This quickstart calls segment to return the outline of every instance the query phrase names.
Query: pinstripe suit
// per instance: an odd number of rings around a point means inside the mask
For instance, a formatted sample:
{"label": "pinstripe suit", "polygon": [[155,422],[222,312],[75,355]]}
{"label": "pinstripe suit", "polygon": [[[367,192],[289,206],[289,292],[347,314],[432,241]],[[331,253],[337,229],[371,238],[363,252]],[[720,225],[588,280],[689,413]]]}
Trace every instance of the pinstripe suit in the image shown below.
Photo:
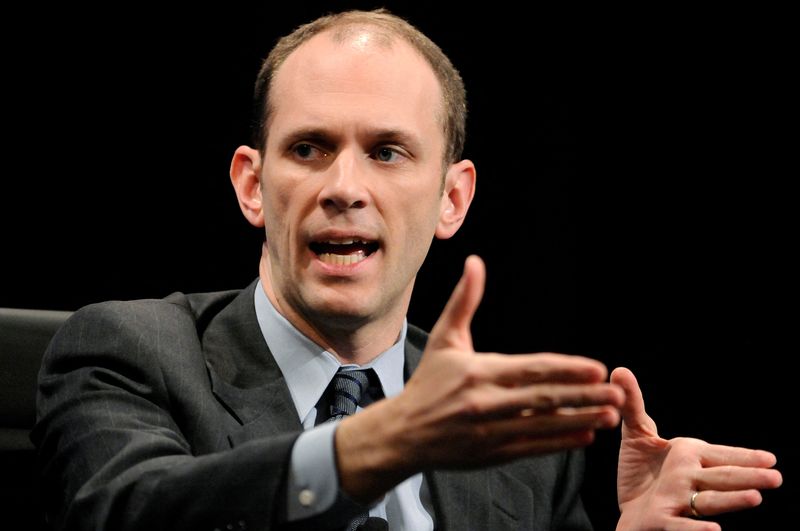
{"label": "pinstripe suit", "polygon": [[[58,528],[119,530],[204,529],[281,529],[287,470],[293,443],[302,430],[290,394],[261,334],[253,306],[254,283],[244,290],[201,294],[174,294],[164,299],[103,303],[78,310],[55,336],[46,354],[40,374],[36,426],[31,436],[38,449],[47,514]],[[478,471],[434,471],[427,474],[438,529],[538,530],[591,528],[579,498],[582,464],[581,452],[563,452]],[[418,364],[427,335],[410,326],[406,346],[406,378]],[[297,522],[291,529],[320,529],[320,521],[334,522],[341,519],[325,513],[313,522]]]}

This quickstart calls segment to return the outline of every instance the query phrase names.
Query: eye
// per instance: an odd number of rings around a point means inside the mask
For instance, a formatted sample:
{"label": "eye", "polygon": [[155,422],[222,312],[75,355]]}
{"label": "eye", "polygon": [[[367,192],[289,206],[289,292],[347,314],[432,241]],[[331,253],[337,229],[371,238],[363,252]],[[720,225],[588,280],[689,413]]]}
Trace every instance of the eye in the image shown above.
{"label": "eye", "polygon": [[384,147],[386,146],[378,148],[373,154],[373,157],[380,162],[389,163],[398,162],[398,160],[402,155],[396,150],[390,147]]}
{"label": "eye", "polygon": [[291,152],[298,158],[302,160],[318,160],[326,157],[328,154],[313,145],[308,143],[298,143],[291,148]]}

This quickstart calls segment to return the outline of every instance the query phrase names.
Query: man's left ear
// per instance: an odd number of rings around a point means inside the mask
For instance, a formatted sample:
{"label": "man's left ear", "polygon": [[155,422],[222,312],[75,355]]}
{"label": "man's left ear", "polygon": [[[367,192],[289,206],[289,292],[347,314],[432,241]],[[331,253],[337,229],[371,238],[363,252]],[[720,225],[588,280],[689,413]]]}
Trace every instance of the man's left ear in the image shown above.
{"label": "man's left ear", "polygon": [[445,176],[445,185],[441,200],[439,221],[436,228],[435,236],[440,239],[447,239],[453,236],[462,224],[474,196],[476,183],[476,170],[474,164],[466,159],[450,165]]}

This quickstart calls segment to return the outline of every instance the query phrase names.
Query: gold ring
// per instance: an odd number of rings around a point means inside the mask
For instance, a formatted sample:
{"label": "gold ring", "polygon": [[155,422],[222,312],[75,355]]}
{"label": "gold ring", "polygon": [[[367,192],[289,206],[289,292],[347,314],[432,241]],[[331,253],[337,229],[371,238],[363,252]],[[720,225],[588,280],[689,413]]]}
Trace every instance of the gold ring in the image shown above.
{"label": "gold ring", "polygon": [[689,504],[691,512],[693,516],[698,518],[702,518],[702,514],[701,514],[697,511],[696,504],[696,499],[700,491],[696,491],[691,495],[690,499],[690,503]]}

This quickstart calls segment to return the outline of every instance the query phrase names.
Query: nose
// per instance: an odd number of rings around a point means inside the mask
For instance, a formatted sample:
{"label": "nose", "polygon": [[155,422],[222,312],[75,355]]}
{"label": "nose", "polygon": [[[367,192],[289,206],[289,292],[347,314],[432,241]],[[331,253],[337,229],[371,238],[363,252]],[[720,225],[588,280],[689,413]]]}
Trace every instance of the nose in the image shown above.
{"label": "nose", "polygon": [[369,194],[366,185],[366,174],[363,161],[354,153],[348,150],[343,150],[338,153],[333,163],[328,167],[325,177],[325,182],[319,193],[319,203],[324,209],[333,208],[342,211],[353,208],[364,208],[369,203]]}

